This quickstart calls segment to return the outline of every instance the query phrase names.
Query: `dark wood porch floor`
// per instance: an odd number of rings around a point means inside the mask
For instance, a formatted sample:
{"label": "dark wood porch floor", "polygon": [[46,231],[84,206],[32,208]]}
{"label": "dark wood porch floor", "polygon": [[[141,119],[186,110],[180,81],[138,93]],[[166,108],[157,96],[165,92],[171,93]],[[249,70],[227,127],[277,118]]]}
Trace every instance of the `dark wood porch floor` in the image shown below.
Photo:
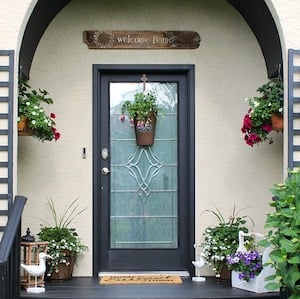
{"label": "dark wood porch floor", "polygon": [[269,298],[280,298],[279,293],[269,293],[259,294],[241,290],[231,287],[230,282],[226,281],[222,281],[216,282],[215,278],[208,278],[206,282],[194,282],[189,278],[183,278],[183,283],[179,285],[100,285],[98,278],[73,278],[72,280],[66,281],[52,281],[46,282],[46,292],[42,294],[30,294],[23,290],[21,292],[21,298],[34,299],[32,298],[63,299],[97,299],[182,299],[230,298],[254,298],[258,299]]}

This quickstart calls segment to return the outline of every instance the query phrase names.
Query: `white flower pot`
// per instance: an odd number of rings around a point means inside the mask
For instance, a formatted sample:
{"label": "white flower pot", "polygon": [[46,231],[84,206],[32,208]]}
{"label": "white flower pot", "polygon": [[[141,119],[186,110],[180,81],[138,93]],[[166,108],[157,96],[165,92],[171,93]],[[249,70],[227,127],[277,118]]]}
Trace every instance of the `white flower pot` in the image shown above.
{"label": "white flower pot", "polygon": [[232,278],[231,283],[232,281],[232,287],[233,287],[245,290],[252,292],[258,293],[275,292],[280,291],[278,290],[273,290],[271,291],[266,289],[265,286],[269,281],[267,283],[265,280],[266,277],[273,274],[270,271],[272,272],[273,269],[267,269],[270,267],[265,267],[259,275],[254,278],[250,279],[249,282],[248,282],[244,280],[240,280],[238,276],[239,272],[236,271],[232,271]]}

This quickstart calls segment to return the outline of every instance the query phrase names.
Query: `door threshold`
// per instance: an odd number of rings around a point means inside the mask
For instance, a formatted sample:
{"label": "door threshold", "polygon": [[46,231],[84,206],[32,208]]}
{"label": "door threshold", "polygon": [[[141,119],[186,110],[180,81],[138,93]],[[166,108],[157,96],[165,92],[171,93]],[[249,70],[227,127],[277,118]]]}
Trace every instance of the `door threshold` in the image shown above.
{"label": "door threshold", "polygon": [[99,277],[106,276],[119,276],[138,275],[142,276],[149,275],[177,275],[183,277],[189,277],[190,275],[188,271],[139,271],[121,272],[108,272],[102,271],[104,272],[99,272],[98,275]]}

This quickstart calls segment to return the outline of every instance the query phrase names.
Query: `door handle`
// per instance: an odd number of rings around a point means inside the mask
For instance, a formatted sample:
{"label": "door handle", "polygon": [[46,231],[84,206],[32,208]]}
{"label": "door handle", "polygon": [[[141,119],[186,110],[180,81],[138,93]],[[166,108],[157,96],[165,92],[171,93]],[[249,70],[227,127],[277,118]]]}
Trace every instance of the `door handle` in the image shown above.
{"label": "door handle", "polygon": [[103,175],[107,175],[111,172],[110,171],[107,167],[103,167],[101,172],[102,172]]}

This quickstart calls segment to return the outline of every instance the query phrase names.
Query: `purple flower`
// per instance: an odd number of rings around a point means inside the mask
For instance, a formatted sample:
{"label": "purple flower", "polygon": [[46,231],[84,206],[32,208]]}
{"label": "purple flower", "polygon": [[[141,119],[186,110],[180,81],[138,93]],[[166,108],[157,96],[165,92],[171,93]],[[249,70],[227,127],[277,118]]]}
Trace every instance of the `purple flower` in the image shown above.
{"label": "purple flower", "polygon": [[240,280],[243,280],[245,277],[245,273],[241,272],[240,272],[238,276]]}
{"label": "purple flower", "polygon": [[247,252],[238,252],[234,254],[227,256],[226,260],[227,260],[228,267],[230,270],[234,270],[239,272],[239,279],[242,280],[248,281],[251,279],[255,278],[261,271],[263,267],[262,266],[261,255],[256,251],[251,251]]}

